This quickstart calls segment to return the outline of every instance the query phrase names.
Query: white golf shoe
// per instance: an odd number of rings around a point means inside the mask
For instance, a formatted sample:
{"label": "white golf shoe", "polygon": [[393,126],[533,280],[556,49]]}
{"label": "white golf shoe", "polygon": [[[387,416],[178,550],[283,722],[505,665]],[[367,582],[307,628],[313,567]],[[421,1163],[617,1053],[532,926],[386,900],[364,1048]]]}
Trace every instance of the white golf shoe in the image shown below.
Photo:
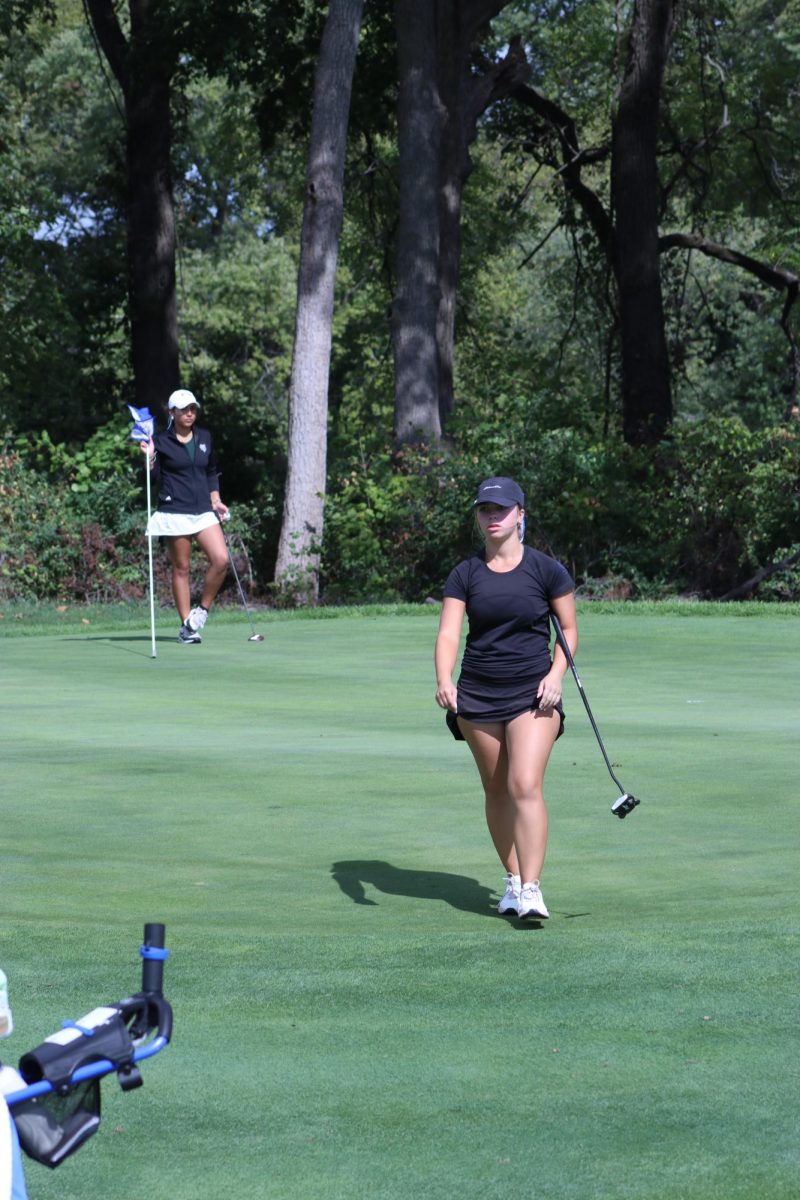
{"label": "white golf shoe", "polygon": [[545,919],[549,918],[549,913],[545,904],[538,881],[522,884],[519,896],[517,910],[519,918]]}
{"label": "white golf shoe", "polygon": [[501,915],[518,912],[518,906],[521,884],[521,880],[519,875],[514,875],[509,872],[506,875],[504,894],[497,905],[495,910]]}

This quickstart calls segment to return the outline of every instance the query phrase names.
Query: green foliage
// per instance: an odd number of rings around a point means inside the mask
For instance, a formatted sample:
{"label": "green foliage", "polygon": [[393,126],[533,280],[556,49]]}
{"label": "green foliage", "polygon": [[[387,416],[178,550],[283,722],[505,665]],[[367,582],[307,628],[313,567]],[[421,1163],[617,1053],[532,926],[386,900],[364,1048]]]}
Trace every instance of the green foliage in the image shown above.
{"label": "green foliage", "polygon": [[138,555],[131,546],[134,532],[129,514],[117,515],[113,533],[97,519],[103,506],[103,488],[88,504],[86,496],[54,483],[24,465],[18,455],[6,452],[0,458],[0,594],[5,599],[104,600],[137,598],[142,595],[141,570],[142,519],[138,519]]}
{"label": "green foliage", "polygon": [[0,49],[0,326],[0,431],[35,431],[47,428],[55,440],[84,437],[110,417],[126,388],[128,352],[123,333],[121,311],[125,293],[123,202],[118,151],[123,132],[121,120],[98,66],[79,3],[60,4],[55,25],[36,27],[35,36],[15,32]]}
{"label": "green foliage", "polygon": [[45,21],[53,20],[54,16],[54,0],[4,0],[0,13],[0,37],[8,37],[14,32],[24,32],[30,23],[40,16]]}
{"label": "green foliage", "polygon": [[129,454],[126,460],[122,451],[131,449],[126,443],[130,436],[131,420],[127,413],[120,414],[105,426],[101,426],[79,449],[73,449],[63,443],[54,443],[48,431],[17,438],[14,446],[29,467],[44,475],[50,482],[65,484],[72,492],[87,495],[102,484],[112,483],[117,493],[119,503],[129,503],[138,492],[134,469],[137,461]]}
{"label": "green foliage", "polygon": [[[391,459],[387,446],[335,463],[327,500],[322,558],[322,600],[327,603],[419,601],[438,596],[450,567],[481,545],[470,512],[476,484],[490,474],[511,473],[527,491],[527,541],[565,562],[585,596],[633,598],[689,593],[708,597],[721,596],[800,545],[800,436],[783,426],[753,431],[736,418],[718,417],[676,426],[671,437],[652,449],[634,449],[574,427],[517,429],[506,419],[505,438],[487,436],[481,453],[477,434],[467,450],[439,451],[412,445]],[[3,461],[1,584],[5,598],[67,597],[109,599],[141,596],[143,589],[143,488],[137,449],[127,443],[129,423],[120,415],[78,450],[53,442],[46,433],[17,446],[25,452],[7,453]],[[231,535],[240,575],[256,592],[268,589],[274,558],[280,498],[265,483],[258,499],[234,502]],[[797,565],[763,582],[753,594],[781,599],[797,599]],[[168,590],[165,561],[158,556],[159,590]]]}
{"label": "green foliage", "polygon": [[[798,544],[796,427],[780,428],[788,397],[787,340],[777,321],[784,299],[741,271],[694,253],[672,252],[661,260],[676,417],[673,434],[652,451],[632,451],[619,443],[614,298],[605,254],[575,200],[565,193],[554,132],[509,99],[493,106],[483,120],[464,194],[455,371],[456,409],[444,449],[413,447],[392,455],[393,377],[390,326],[397,206],[392,5],[378,0],[366,7],[354,94],[330,370],[329,481],[323,561],[323,598],[332,601],[437,596],[448,567],[475,545],[468,500],[479,478],[503,470],[518,476],[529,493],[529,538],[567,562],[586,594],[655,595],[676,589],[719,596]],[[122,408],[130,388],[124,245],[123,128],[115,85],[105,79],[78,0],[28,6],[15,1],[0,20],[0,428],[14,449],[3,485],[15,489],[20,505],[6,520],[2,587],[34,595],[113,595],[141,587],[143,481]],[[178,306],[182,383],[196,391],[219,450],[224,498],[232,503],[243,569],[265,593],[271,581],[282,503],[298,239],[313,66],[325,8],[308,0],[241,0],[228,4],[172,0],[157,7],[171,45],[183,47],[173,90],[175,200],[179,235]],[[693,229],[767,261],[798,270],[796,82],[800,24],[797,0],[750,4],[738,0],[682,5],[665,85],[660,158],[663,230]],[[608,205],[608,135],[631,4],[523,2],[507,4],[485,37],[485,49],[499,57],[515,34],[523,36],[536,86],[574,115],[586,160],[581,178]],[[758,595],[796,594],[791,569],[762,582]],[[165,586],[163,554],[156,572]]]}
{"label": "green foliage", "polygon": [[186,367],[184,380],[202,403],[202,421],[213,431],[223,472],[223,494],[230,500],[265,500],[275,489],[275,479],[285,446],[294,290],[294,263],[283,241],[274,237],[263,239],[239,226],[225,233],[214,255],[193,251],[184,256],[181,287],[182,309],[181,331]]}
{"label": "green foliage", "polygon": [[[130,441],[131,420],[127,413],[119,414],[78,449],[52,440],[47,432],[15,439],[15,446],[0,457],[0,595],[6,599],[28,601],[49,599],[97,601],[134,600],[144,596],[146,583],[145,490],[141,450]],[[269,531],[278,513],[267,489],[258,501],[234,503],[228,536],[241,580],[251,591],[256,585],[256,573],[266,574],[274,553]],[[169,569],[166,556],[156,541],[154,557],[156,587],[159,595],[169,596]],[[202,555],[194,555],[192,586],[198,586],[205,568]]]}
{"label": "green foliage", "polygon": [[[527,541],[566,563],[584,594],[652,597],[686,591],[709,597],[722,595],[783,554],[787,540],[800,540],[800,438],[782,427],[753,432],[736,419],[718,418],[676,428],[671,438],[652,449],[634,449],[616,441],[602,441],[574,428],[546,429],[521,442],[489,445],[484,456],[454,453],[445,457],[422,448],[410,449],[393,469],[384,456],[356,462],[336,480],[326,508],[325,597],[336,602],[439,596],[447,571],[479,544],[470,515],[471,498],[480,479],[502,472],[517,477],[527,494]],[[792,599],[791,588],[784,582],[781,598]]]}
{"label": "green foliage", "polygon": [[760,598],[775,604],[794,601],[800,598],[800,542],[791,546],[779,548],[775,555],[776,562],[787,562],[787,565],[761,582],[758,589],[758,594]]}
{"label": "green foliage", "polygon": [[688,427],[662,449],[659,456],[670,476],[666,487],[659,489],[661,525],[666,553],[671,556],[687,587],[709,595],[721,595],[753,575],[757,569],[781,557],[786,542],[800,540],[800,442],[797,431],[781,427],[751,432],[738,420],[723,417]]}
{"label": "green foliage", "polygon": [[119,414],[78,449],[53,441],[48,432],[16,438],[14,448],[3,458],[0,521],[4,530],[0,571],[0,589],[5,596],[16,599],[128,600],[143,596],[144,518],[141,453],[130,441],[130,416]]}

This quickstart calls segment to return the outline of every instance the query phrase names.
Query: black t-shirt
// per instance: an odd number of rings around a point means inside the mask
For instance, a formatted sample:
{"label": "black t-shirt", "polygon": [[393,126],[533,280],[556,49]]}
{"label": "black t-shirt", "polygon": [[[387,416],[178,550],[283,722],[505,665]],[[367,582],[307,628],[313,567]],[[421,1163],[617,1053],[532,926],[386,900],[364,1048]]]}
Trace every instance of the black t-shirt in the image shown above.
{"label": "black t-shirt", "polygon": [[448,576],[443,594],[466,603],[469,627],[462,663],[462,672],[495,679],[512,678],[518,676],[541,677],[550,670],[549,639],[549,601],[572,592],[575,584],[562,564],[527,545],[520,563],[511,571],[502,573],[493,571],[486,565],[484,553],[480,552],[459,564]]}

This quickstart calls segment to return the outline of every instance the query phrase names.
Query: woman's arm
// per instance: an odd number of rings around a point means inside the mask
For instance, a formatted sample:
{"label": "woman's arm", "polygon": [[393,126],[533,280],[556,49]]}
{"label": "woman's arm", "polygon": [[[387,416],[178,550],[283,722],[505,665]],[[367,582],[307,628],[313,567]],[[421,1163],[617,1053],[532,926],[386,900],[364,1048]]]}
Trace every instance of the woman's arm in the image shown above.
{"label": "woman's arm", "polygon": [[438,705],[453,712],[457,712],[457,690],[452,678],[457,660],[466,605],[463,601],[447,596],[443,602],[434,654],[437,685],[435,697]]}
{"label": "woman's arm", "polygon": [[212,508],[219,518],[223,522],[228,520],[230,515],[228,507],[222,502],[218,491],[210,491],[210,500]]}
{"label": "woman's arm", "polygon": [[[568,668],[568,661],[557,640],[556,642],[551,670],[540,683],[537,694],[540,708],[550,708],[561,699],[563,677]],[[566,643],[574,657],[578,643],[576,607],[574,593],[570,593],[550,600],[550,606],[561,624]]]}
{"label": "woman's arm", "polygon": [[220,474],[217,464],[213,440],[210,431],[204,429],[203,433],[207,440],[209,448],[208,462],[206,468],[206,476],[209,488],[209,496],[212,509],[221,521],[227,521],[230,515],[228,507],[221,501],[219,487]]}

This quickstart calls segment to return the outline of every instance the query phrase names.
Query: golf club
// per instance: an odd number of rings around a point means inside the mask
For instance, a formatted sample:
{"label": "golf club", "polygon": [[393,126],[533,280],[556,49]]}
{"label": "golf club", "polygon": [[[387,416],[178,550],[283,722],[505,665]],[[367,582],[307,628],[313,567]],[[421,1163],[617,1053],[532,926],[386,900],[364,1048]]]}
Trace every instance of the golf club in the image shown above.
{"label": "golf club", "polygon": [[622,819],[641,802],[631,794],[627,793],[616,776],[613,770],[586,696],[582,681],[577,671],[572,654],[567,643],[557,616],[551,610],[550,617],[555,629],[557,639],[566,657],[576,683],[611,778],[619,789],[621,794],[612,806],[612,813]]}
{"label": "golf club", "polygon": [[264,637],[255,630],[252,616],[235,565],[229,542],[223,524],[222,519],[216,514],[220,524],[228,553],[229,562],[235,578],[241,601],[247,615],[251,630],[251,635],[247,640],[254,642],[264,642]]}

